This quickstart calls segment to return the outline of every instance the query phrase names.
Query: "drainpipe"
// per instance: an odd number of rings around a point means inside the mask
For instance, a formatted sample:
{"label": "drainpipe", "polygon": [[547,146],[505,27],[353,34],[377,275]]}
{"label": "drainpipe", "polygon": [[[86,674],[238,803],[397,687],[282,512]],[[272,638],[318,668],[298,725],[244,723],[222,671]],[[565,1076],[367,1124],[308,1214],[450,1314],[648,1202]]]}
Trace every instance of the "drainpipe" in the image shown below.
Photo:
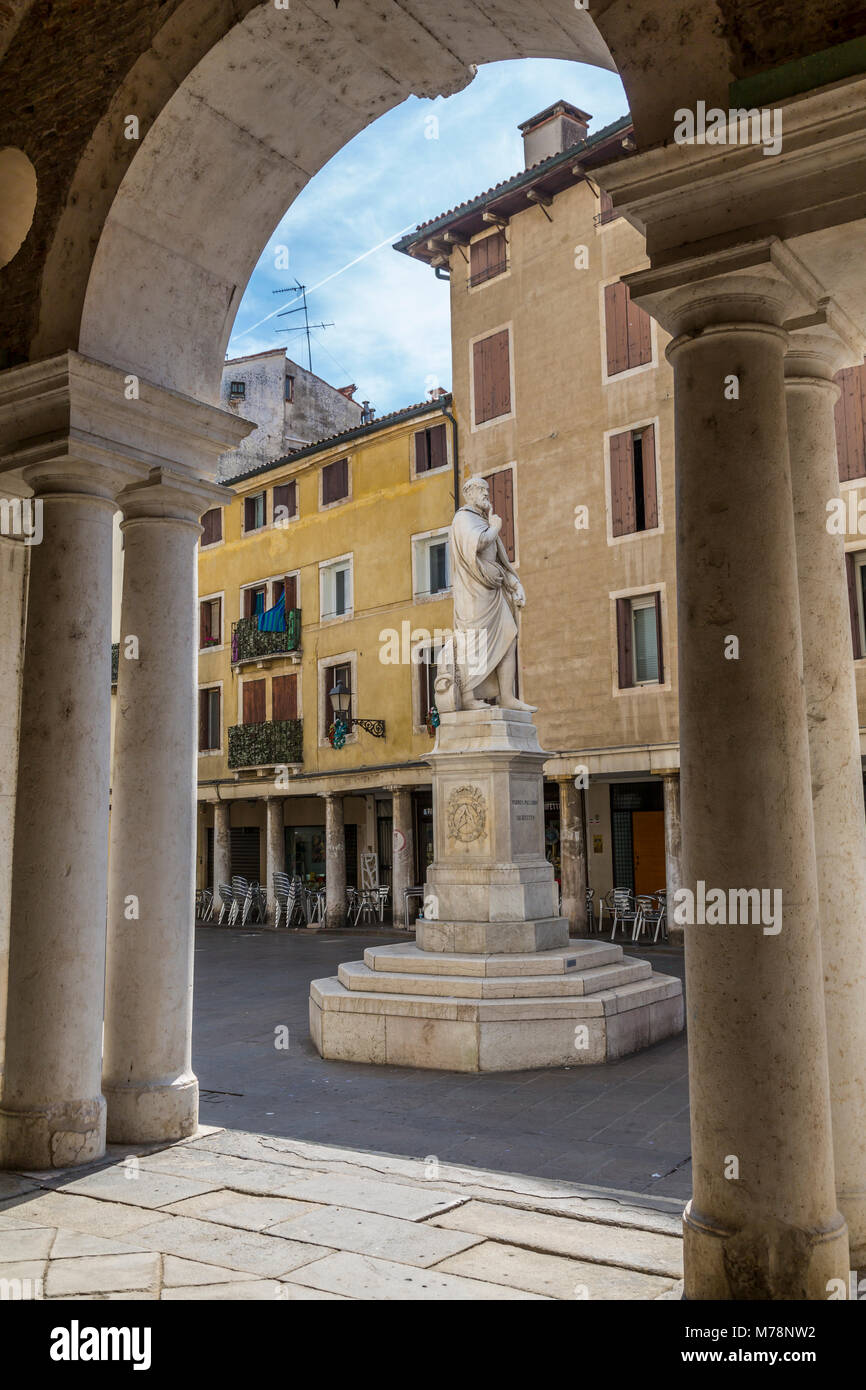
{"label": "drainpipe", "polygon": [[451,277],[450,270],[438,265],[434,267],[434,272],[437,279],[449,281]]}
{"label": "drainpipe", "polygon": [[442,406],[442,414],[451,422],[452,430],[453,456],[453,480],[455,513],[459,506],[459,484],[460,478],[459,465],[458,427],[456,419],[451,411]]}

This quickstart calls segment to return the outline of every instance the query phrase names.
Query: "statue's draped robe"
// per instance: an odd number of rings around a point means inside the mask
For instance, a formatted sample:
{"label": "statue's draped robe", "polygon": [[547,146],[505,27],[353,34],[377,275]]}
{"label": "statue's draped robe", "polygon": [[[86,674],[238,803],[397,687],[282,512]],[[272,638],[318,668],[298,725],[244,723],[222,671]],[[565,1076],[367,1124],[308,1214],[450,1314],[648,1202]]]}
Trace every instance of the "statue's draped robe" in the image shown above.
{"label": "statue's draped robe", "polygon": [[472,508],[464,507],[456,512],[451,529],[450,545],[455,633],[465,633],[463,641],[458,638],[456,652],[460,666],[468,671],[467,686],[480,698],[497,695],[498,689],[495,672],[516,639],[518,630],[505,581],[512,571],[500,540],[480,544],[488,526],[487,521]]}

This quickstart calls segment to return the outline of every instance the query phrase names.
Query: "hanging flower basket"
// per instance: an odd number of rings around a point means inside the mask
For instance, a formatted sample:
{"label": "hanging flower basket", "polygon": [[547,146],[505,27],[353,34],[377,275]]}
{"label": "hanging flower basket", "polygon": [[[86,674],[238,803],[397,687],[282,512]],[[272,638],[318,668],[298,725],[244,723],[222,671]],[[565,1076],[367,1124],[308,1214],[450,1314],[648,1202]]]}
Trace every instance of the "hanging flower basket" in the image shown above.
{"label": "hanging flower basket", "polygon": [[440,718],[438,710],[434,704],[427,713],[426,720],[426,726],[429,737],[434,737],[436,730],[440,724]]}

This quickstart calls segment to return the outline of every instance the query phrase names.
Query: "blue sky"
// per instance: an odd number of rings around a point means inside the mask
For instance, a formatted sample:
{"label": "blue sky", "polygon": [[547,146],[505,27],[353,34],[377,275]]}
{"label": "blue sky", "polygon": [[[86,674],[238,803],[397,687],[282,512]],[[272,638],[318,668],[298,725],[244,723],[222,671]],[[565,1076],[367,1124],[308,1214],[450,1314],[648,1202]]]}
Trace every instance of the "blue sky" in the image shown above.
{"label": "blue sky", "polygon": [[[298,280],[307,285],[310,322],[333,322],[335,326],[313,334],[313,370],[335,385],[358,384],[357,400],[369,399],[380,414],[422,400],[433,385],[451,386],[448,284],[435,278],[433,270],[393,251],[392,244],[404,232],[522,170],[524,149],[517,125],[561,97],[592,114],[591,133],[626,113],[627,102],[618,76],[583,64],[548,60],[515,60],[482,66],[468,88],[452,97],[427,100],[412,98],[377,120],[341,150],[305,187],[275,230],[253,274],[239,308],[229,346],[229,356],[238,356],[285,344],[288,354],[306,366],[306,344],[302,335],[282,336],[278,330],[303,317],[261,319],[296,302],[293,295],[274,296],[273,290]],[[275,247],[289,247],[289,270],[275,270]],[[438,119],[438,138],[429,138],[431,114]]]}

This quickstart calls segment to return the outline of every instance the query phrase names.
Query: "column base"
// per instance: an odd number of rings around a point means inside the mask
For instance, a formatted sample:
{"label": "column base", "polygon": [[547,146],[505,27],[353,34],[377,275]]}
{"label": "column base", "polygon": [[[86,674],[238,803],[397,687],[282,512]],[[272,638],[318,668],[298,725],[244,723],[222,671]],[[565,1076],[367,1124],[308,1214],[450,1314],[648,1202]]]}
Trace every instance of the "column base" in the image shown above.
{"label": "column base", "polygon": [[690,1200],[683,1215],[685,1282],[686,1300],[714,1300],[774,1301],[795,1300],[826,1301],[834,1281],[841,1280],[847,1290],[849,1274],[848,1230],[842,1215],[836,1212],[834,1225],[825,1231],[790,1226],[767,1214],[737,1231],[721,1227],[696,1213]]}
{"label": "column base", "polygon": [[191,1076],[172,1084],[140,1083],[118,1086],[104,1085],[108,1110],[107,1135],[109,1142],[130,1144],[180,1140],[194,1134],[198,1125],[199,1088],[197,1078]]}
{"label": "column base", "polygon": [[836,1196],[848,1226],[850,1253],[850,1268],[866,1273],[866,1191],[851,1192],[839,1191]]}
{"label": "column base", "polygon": [[31,1109],[0,1108],[0,1168],[16,1170],[44,1170],[82,1165],[96,1161],[104,1155],[106,1142],[106,1101],[100,1096]]}

